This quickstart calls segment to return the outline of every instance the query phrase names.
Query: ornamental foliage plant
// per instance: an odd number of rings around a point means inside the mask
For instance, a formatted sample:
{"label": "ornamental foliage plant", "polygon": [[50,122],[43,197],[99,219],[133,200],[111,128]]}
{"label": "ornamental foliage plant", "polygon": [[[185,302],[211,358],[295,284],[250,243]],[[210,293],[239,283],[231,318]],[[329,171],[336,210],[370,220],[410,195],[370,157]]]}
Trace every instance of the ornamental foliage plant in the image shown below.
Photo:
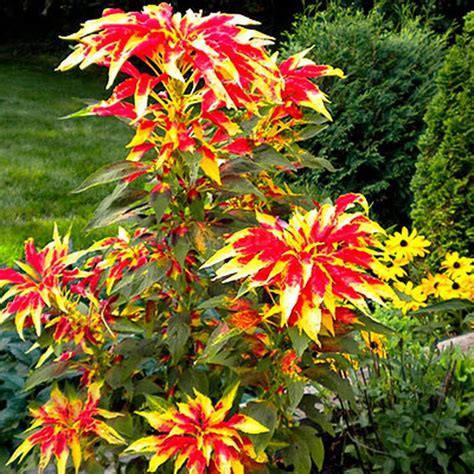
{"label": "ornamental foliage plant", "polygon": [[348,384],[338,373],[338,363],[347,365],[357,350],[356,333],[372,334],[384,328],[370,317],[371,301],[381,304],[395,294],[374,272],[384,230],[368,217],[368,203],[361,194],[344,194],[332,202],[319,203],[276,184],[276,178],[304,167],[331,167],[299,146],[301,141],[319,131],[330,117],[325,105],[327,98],[313,80],[328,75],[343,77],[342,71],[310,61],[303,50],[282,61],[266,50],[272,39],[251,28],[255,23],[243,15],[176,13],[164,2],[130,14],[118,9],[106,9],[101,18],[85,22],[78,32],[66,38],[76,43],[72,52],[59,66],[59,70],[96,65],[106,68],[111,97],[74,114],[118,117],[128,123],[133,131],[125,159],[102,168],[85,181],[80,191],[105,183],[116,183],[113,191],[98,207],[89,227],[121,224],[118,234],[102,239],[83,251],[73,249],[69,238],[55,231],[53,241],[39,250],[31,239],[25,244],[25,257],[12,268],[0,268],[0,283],[5,289],[0,320],[6,326],[14,324],[21,338],[33,339],[41,355],[25,386],[29,390],[50,389],[50,399],[31,408],[32,424],[10,460],[10,465],[27,457],[42,470],[55,460],[60,474],[70,467],[76,472],[102,472],[107,467],[133,472],[241,473],[294,471],[302,474],[322,466],[324,453],[320,435],[331,427],[313,403],[329,389],[350,403],[353,398]]}

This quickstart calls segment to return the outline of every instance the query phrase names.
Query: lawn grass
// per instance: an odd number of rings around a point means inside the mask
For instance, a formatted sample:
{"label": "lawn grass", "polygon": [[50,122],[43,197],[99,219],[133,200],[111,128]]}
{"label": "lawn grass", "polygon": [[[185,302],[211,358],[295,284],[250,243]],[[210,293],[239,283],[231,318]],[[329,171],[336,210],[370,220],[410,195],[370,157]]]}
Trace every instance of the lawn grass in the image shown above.
{"label": "lawn grass", "polygon": [[126,155],[124,145],[130,140],[132,133],[125,125],[112,118],[85,117],[65,120],[59,119],[84,107],[84,99],[97,100],[106,97],[104,71],[59,73],[54,71],[55,62],[50,59],[34,59],[20,63],[16,60],[0,57],[0,169],[0,265],[10,263],[21,255],[24,240],[32,235],[40,246],[50,241],[55,221],[63,234],[71,226],[74,245],[79,248],[104,235],[104,231],[96,231],[86,234],[84,229],[95,207],[106,194],[108,189],[98,188],[79,194],[71,193],[87,176],[104,164],[123,159]]}

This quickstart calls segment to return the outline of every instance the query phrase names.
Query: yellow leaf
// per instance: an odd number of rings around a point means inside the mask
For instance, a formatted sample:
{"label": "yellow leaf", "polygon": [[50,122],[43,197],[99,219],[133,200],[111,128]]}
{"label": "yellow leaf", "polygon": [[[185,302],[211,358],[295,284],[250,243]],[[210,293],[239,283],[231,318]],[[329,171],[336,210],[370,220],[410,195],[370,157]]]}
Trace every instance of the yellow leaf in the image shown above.
{"label": "yellow leaf", "polygon": [[57,474],[66,474],[67,461],[69,456],[69,453],[67,447],[64,447],[63,451],[62,451],[58,457],[56,454],[57,464]]}
{"label": "yellow leaf", "polygon": [[21,261],[16,261],[15,264],[31,277],[34,281],[38,281],[39,277],[35,270],[25,263]]}
{"label": "yellow leaf", "polygon": [[163,421],[163,416],[164,414],[156,412],[139,412],[138,410],[137,414],[144,417],[148,422],[151,426],[157,430],[159,430],[164,420]]}
{"label": "yellow leaf", "polygon": [[48,358],[53,354],[54,354],[54,350],[53,346],[49,346],[46,351],[42,354],[37,363],[35,366],[35,369],[41,367]]}
{"label": "yellow leaf", "polygon": [[[118,41],[115,50],[111,52],[110,56],[111,58],[111,62],[109,68],[108,81],[106,87],[107,89],[111,87],[117,75],[124,64],[128,60],[130,51],[141,43],[143,42],[143,38],[139,36],[131,36],[124,46],[121,41]],[[115,57],[117,52],[121,52],[118,60],[112,59]]]}
{"label": "yellow leaf", "polygon": [[84,45],[79,45],[75,47],[73,52],[68,56],[56,67],[55,71],[65,71],[70,69],[74,67],[82,62],[84,58]]}
{"label": "yellow leaf", "polygon": [[23,312],[18,312],[15,317],[15,325],[20,338],[25,341],[23,333],[24,322],[27,316],[28,316],[28,312],[26,311],[21,311]]}
{"label": "yellow leaf", "polygon": [[128,148],[132,148],[138,145],[142,144],[149,138],[152,133],[154,128],[154,124],[148,124],[150,125],[139,127],[136,132],[136,133],[132,139],[126,146]]}
{"label": "yellow leaf", "polygon": [[222,412],[222,420],[225,416],[225,414],[229,412],[231,408],[239,387],[239,382],[237,382],[231,388],[219,401],[216,406],[216,409]]}
{"label": "yellow leaf", "polygon": [[210,416],[211,415],[213,411],[213,407],[211,399],[198,391],[196,388],[193,388],[196,398],[195,400],[190,400],[189,404],[192,406],[193,402],[203,411],[206,416]]}
{"label": "yellow leaf", "polygon": [[269,430],[268,428],[259,422],[247,416],[243,415],[239,415],[243,420],[235,424],[235,428],[245,433],[252,434],[258,434],[268,432]]}
{"label": "yellow leaf", "polygon": [[232,473],[235,474],[244,474],[245,471],[244,470],[242,463],[238,460],[232,459],[231,462]]}
{"label": "yellow leaf", "polygon": [[281,292],[280,299],[280,305],[282,309],[282,317],[281,326],[285,325],[290,317],[292,311],[299,297],[301,290],[301,286],[298,284],[294,284],[291,286],[287,285]]}
{"label": "yellow leaf", "polygon": [[177,65],[177,61],[179,60],[183,53],[182,51],[178,54],[170,53],[167,58],[163,65],[164,71],[171,77],[179,81],[184,83],[185,80],[182,74]]}
{"label": "yellow leaf", "polygon": [[201,269],[209,267],[221,262],[222,261],[232,257],[235,256],[236,252],[233,246],[231,245],[227,245],[219,250],[200,267]]}
{"label": "yellow leaf", "polygon": [[256,218],[258,222],[262,225],[264,225],[272,227],[276,227],[278,222],[276,217],[274,216],[256,211]]}
{"label": "yellow leaf", "polygon": [[[259,254],[250,261],[250,262],[243,266],[239,264],[239,269],[235,273],[235,274],[227,278],[223,282],[225,283],[245,278],[249,276],[254,275],[260,270],[268,266],[270,263],[260,260]],[[222,275],[221,271],[230,264],[227,264],[222,267],[216,273],[221,279]],[[232,270],[229,268],[225,270]]]}
{"label": "yellow leaf", "polygon": [[146,452],[155,452],[157,449],[157,440],[155,436],[149,436],[142,438],[138,439],[125,449],[125,452],[135,452],[139,453]]}
{"label": "yellow leaf", "polygon": [[335,336],[334,323],[333,317],[331,313],[327,312],[323,312],[325,313],[322,313],[322,324],[332,336]]}
{"label": "yellow leaf", "polygon": [[23,441],[14,452],[8,461],[6,465],[8,465],[15,461],[18,458],[20,458],[20,463],[23,459],[29,452],[33,447],[34,446],[29,439],[28,437],[27,439]]}
{"label": "yellow leaf", "polygon": [[318,337],[321,327],[321,322],[322,318],[321,309],[319,306],[314,306],[311,302],[305,301],[302,306],[301,314],[301,318],[298,322],[299,327],[315,342],[319,343]]}
{"label": "yellow leaf", "polygon": [[122,413],[111,412],[109,411],[104,409],[98,408],[97,411],[98,414],[104,418],[108,419],[112,419],[125,415]]}
{"label": "yellow leaf", "polygon": [[204,173],[214,181],[220,185],[221,185],[220,173],[219,168],[216,157],[214,156],[211,158],[210,156],[203,154],[200,165]]}
{"label": "yellow leaf", "polygon": [[178,474],[178,472],[183,465],[186,460],[188,459],[189,455],[186,451],[185,451],[177,454],[174,466],[174,469],[173,474]]}
{"label": "yellow leaf", "polygon": [[150,460],[149,466],[148,468],[148,472],[156,472],[157,468],[169,459],[169,455],[164,453],[160,454],[155,454]]}
{"label": "yellow leaf", "polygon": [[323,299],[324,304],[327,310],[334,316],[335,314],[336,304],[336,300],[334,294],[332,290],[332,280],[326,287]]}
{"label": "yellow leaf", "polygon": [[69,446],[71,450],[72,459],[76,474],[79,472],[80,464],[81,466],[82,455],[80,443],[76,435],[74,434],[71,439],[70,442]]}

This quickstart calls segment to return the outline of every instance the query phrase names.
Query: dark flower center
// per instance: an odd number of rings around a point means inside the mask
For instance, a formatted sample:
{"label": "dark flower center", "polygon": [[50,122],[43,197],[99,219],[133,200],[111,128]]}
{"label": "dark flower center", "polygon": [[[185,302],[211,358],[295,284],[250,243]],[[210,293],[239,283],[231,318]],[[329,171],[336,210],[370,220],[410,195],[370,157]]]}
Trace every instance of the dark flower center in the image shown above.
{"label": "dark flower center", "polygon": [[400,241],[400,245],[401,247],[405,247],[408,246],[408,242],[407,241],[403,239],[403,240]]}
{"label": "dark flower center", "polygon": [[461,267],[460,263],[457,261],[453,264],[453,268],[457,269]]}
{"label": "dark flower center", "polygon": [[373,341],[371,341],[370,344],[370,348],[374,350],[378,349],[378,345],[377,342]]}
{"label": "dark flower center", "polygon": [[455,282],[452,285],[452,289],[454,290],[458,290],[460,287],[459,283]]}

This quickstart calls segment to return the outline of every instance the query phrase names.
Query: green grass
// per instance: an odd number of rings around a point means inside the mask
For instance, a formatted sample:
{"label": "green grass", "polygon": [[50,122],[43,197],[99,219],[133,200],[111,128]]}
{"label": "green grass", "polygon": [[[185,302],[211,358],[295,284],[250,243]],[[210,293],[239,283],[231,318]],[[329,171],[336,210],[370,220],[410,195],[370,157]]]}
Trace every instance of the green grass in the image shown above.
{"label": "green grass", "polygon": [[104,235],[104,231],[84,232],[84,228],[90,218],[95,207],[106,194],[108,189],[98,188],[79,194],[71,193],[88,175],[105,164],[122,159],[126,156],[124,145],[130,140],[132,133],[125,125],[112,118],[85,117],[65,120],[59,119],[82,108],[87,99],[98,100],[107,96],[104,71],[59,73],[54,71],[55,62],[48,60],[33,60],[24,63],[0,58],[0,264],[10,263],[21,255],[24,240],[32,235],[40,246],[50,241],[55,221],[63,234],[71,226],[74,245],[79,248]]}

